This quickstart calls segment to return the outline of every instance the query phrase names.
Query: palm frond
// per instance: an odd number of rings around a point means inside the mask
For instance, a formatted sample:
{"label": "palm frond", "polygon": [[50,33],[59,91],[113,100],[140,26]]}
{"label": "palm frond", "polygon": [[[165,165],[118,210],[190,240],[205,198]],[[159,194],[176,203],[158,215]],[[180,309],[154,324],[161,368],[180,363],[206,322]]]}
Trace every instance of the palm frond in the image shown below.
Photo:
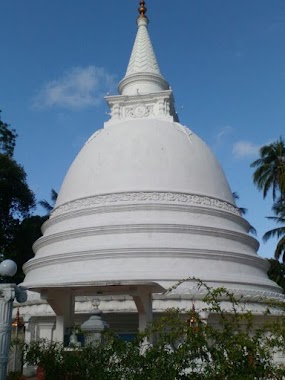
{"label": "palm frond", "polygon": [[238,208],[242,216],[244,216],[248,211],[248,209],[247,208],[239,207]]}
{"label": "palm frond", "polygon": [[54,189],[51,189],[51,199],[53,203],[54,205],[57,199],[58,195],[58,194]]}
{"label": "palm frond", "polygon": [[278,224],[285,224],[285,218],[276,216],[270,216],[266,217],[266,218],[273,221]]}
{"label": "palm frond", "polygon": [[271,238],[275,238],[273,237],[279,238],[283,236],[285,236],[285,226],[283,227],[275,228],[266,232],[263,236],[263,238],[262,238],[264,242],[266,242]]}
{"label": "palm frond", "polygon": [[255,236],[257,235],[257,230],[251,225],[250,224],[249,233],[250,233]]}
{"label": "palm frond", "polygon": [[232,193],[234,200],[239,200],[239,194],[238,193],[234,191],[233,193],[232,191]]}
{"label": "palm frond", "polygon": [[53,208],[47,200],[42,200],[38,202],[40,206],[41,206],[49,213],[51,212]]}
{"label": "palm frond", "polygon": [[46,200],[42,200],[38,202],[42,207],[46,210],[47,214],[50,214],[54,207],[55,202],[56,202],[58,195],[58,193],[53,189],[51,189],[51,203],[50,203]]}
{"label": "palm frond", "polygon": [[282,256],[282,260],[284,264],[285,262],[285,235],[278,243],[275,252],[274,256],[278,261]]}

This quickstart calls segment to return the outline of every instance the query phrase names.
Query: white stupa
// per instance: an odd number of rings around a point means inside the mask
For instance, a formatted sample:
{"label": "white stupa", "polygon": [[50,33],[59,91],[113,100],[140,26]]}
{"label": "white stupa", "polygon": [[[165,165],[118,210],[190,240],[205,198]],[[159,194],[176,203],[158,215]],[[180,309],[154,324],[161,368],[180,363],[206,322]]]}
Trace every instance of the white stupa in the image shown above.
{"label": "white stupa", "polygon": [[[248,234],[250,227],[247,221],[241,217],[222,169],[205,143],[193,132],[178,122],[172,91],[160,71],[149,36],[145,4],[141,1],[137,35],[125,77],[119,84],[119,95],[105,97],[111,111],[110,120],[89,138],[66,174],[54,209],[49,219],[43,226],[43,235],[34,245],[35,257],[25,264],[26,277],[23,285],[44,295],[49,294],[46,298],[55,311],[52,294],[76,291],[75,295],[91,295],[91,290],[110,285],[149,284],[167,289],[178,281],[192,277],[199,278],[212,287],[223,286],[253,302],[263,297],[281,297],[281,289],[267,277],[268,262],[257,255],[258,242]],[[153,305],[155,311],[162,311],[171,306],[186,308],[193,299],[199,299],[194,281],[188,280],[180,285],[171,295],[155,295]],[[102,308],[105,312],[136,311],[130,305],[131,301],[124,297],[120,302],[110,299],[102,301]],[[78,306],[78,310],[88,311],[88,301],[86,306]]]}

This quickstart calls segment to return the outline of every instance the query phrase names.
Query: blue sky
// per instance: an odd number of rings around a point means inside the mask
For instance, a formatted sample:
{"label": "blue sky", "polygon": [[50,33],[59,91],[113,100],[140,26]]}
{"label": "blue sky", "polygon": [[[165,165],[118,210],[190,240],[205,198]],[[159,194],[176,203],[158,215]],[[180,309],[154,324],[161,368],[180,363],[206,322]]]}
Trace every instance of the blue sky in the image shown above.
{"label": "blue sky", "polygon": [[[172,86],[181,123],[189,127],[207,142],[223,166],[231,187],[240,197],[239,205],[248,208],[247,220],[257,229],[259,241],[265,231],[274,225],[264,217],[270,214],[271,199],[264,201],[261,195],[252,184],[250,164],[257,156],[258,148],[285,134],[285,0],[181,0],[177,1],[149,0],[147,4],[150,23],[149,29],[162,73]],[[138,0],[73,1],[39,0],[10,0],[1,2],[0,65],[0,105],[3,120],[11,124],[19,134],[16,151],[16,158],[24,167],[28,176],[28,181],[38,199],[49,199],[50,188],[59,189],[68,168],[83,144],[92,133],[103,126],[108,110],[102,97],[107,93],[116,93],[116,84],[124,77],[136,31]],[[260,245],[260,254],[269,258],[273,254],[275,241]]]}

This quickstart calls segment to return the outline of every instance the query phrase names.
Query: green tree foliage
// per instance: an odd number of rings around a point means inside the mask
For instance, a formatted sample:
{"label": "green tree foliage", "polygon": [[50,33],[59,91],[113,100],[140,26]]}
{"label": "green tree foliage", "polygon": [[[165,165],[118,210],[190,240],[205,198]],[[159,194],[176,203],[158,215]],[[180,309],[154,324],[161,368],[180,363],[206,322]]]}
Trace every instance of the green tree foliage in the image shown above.
{"label": "green tree foliage", "polygon": [[[18,232],[23,220],[30,216],[31,211],[35,205],[35,198],[27,183],[26,173],[23,167],[16,162],[13,156],[17,136],[14,130],[10,129],[9,125],[0,121],[0,254],[5,258],[15,256],[11,249],[15,247],[14,237]],[[14,257],[17,263],[18,263],[18,257]]]}
{"label": "green tree foliage", "polygon": [[[246,215],[246,214],[248,210],[246,208],[242,207],[238,207],[239,210],[241,215],[243,216]],[[233,197],[236,203],[237,203],[238,199],[239,201],[239,196],[237,192],[232,192]]]}
{"label": "green tree foliage", "polygon": [[274,237],[279,239],[274,255],[276,259],[285,261],[285,142],[282,136],[278,140],[268,145],[264,146],[260,149],[260,158],[254,161],[250,166],[256,169],[253,175],[253,180],[258,189],[263,191],[263,197],[266,197],[270,188],[272,191],[273,205],[272,210],[275,215],[267,218],[278,224],[278,227],[272,229],[264,234],[263,239],[265,242],[270,238]]}
{"label": "green tree foliage", "polygon": [[[222,288],[213,290],[206,287],[206,294],[204,300],[205,307],[204,312],[213,313],[219,317],[218,325],[205,324],[193,307],[186,316],[180,314],[179,310],[171,310],[148,328],[146,332],[137,336],[133,342],[124,342],[112,334],[106,333],[102,344],[66,351],[61,344],[44,341],[35,341],[25,347],[25,361],[31,364],[42,366],[46,373],[46,380],[119,380],[185,380],[189,379],[204,380],[280,380],[285,378],[285,368],[274,361],[273,357],[274,353],[283,351],[285,347],[285,321],[282,312],[284,305],[274,305],[280,309],[280,318],[275,318],[263,325],[254,326],[254,318],[252,314],[246,311],[243,303],[236,300],[232,294]],[[229,301],[230,308],[228,312],[223,309],[221,299]],[[273,305],[269,305],[268,309],[274,310]]]}
{"label": "green tree foliage", "polygon": [[[248,210],[247,208],[242,207],[238,207],[239,211],[242,217],[243,215],[243,218],[246,214]],[[249,232],[254,235],[258,234],[257,233],[256,229],[251,225],[249,225]],[[237,192],[232,192],[233,197],[235,201],[236,204],[239,199],[239,196]]]}
{"label": "green tree foliage", "polygon": [[285,142],[282,136],[277,141],[265,146],[261,147],[259,152],[260,158],[254,161],[251,165],[251,167],[256,168],[255,172],[253,174],[253,180],[258,189],[263,191],[263,197],[266,197],[270,188],[272,191],[273,202],[277,199],[279,195],[285,194]]}
{"label": "green tree foliage", "polygon": [[275,216],[271,216],[266,218],[274,221],[279,226],[266,232],[263,237],[263,240],[266,242],[269,238],[276,237],[278,240],[274,255],[277,260],[281,259],[284,263],[285,261],[285,198],[280,197],[277,202],[273,205],[272,209],[275,214]]}
{"label": "green tree foliage", "polygon": [[36,216],[30,216],[22,220],[14,231],[13,239],[9,247],[9,257],[17,263],[18,269],[16,276],[13,277],[13,282],[19,283],[24,280],[24,274],[22,268],[24,264],[29,260],[34,257],[32,247],[35,241],[42,236],[41,229],[42,224],[46,221],[47,217],[35,215]]}
{"label": "green tree foliage", "polygon": [[275,282],[281,287],[282,287],[285,293],[285,264],[273,259],[269,259],[270,267],[268,274],[269,278]]}
{"label": "green tree foliage", "polygon": [[8,124],[4,123],[1,119],[1,109],[0,112],[0,153],[7,155],[9,157],[13,157],[16,141],[17,135],[14,129],[11,129]]}
{"label": "green tree foliage", "polygon": [[48,215],[50,214],[53,209],[58,196],[58,193],[53,189],[51,189],[51,194],[50,192],[51,200],[51,204],[49,201],[45,200],[43,200],[39,201],[39,205],[43,207],[47,214]]}

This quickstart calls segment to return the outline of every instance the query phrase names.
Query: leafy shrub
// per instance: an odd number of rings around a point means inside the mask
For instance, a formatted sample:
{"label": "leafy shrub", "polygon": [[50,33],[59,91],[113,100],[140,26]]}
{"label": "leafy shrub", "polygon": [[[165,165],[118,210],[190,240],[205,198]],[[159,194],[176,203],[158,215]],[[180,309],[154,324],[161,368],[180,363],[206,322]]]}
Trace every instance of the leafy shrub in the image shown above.
{"label": "leafy shrub", "polygon": [[[177,310],[170,310],[156,322],[152,323],[144,334],[138,334],[135,340],[131,342],[124,342],[115,335],[107,332],[104,338],[104,343],[98,346],[89,346],[66,351],[61,344],[43,341],[32,342],[25,350],[25,361],[31,364],[40,364],[46,371],[46,380],[154,380],[253,380],[257,379],[274,380],[285,379],[285,368],[274,361],[274,353],[285,350],[285,320],[283,310],[284,304],[268,305],[266,315],[274,308],[278,311],[279,317],[263,318],[268,321],[261,326],[254,326],[254,316],[245,310],[244,303],[235,299],[233,294],[222,288],[212,290],[206,287],[207,293],[204,299],[205,306],[204,313],[215,313],[219,318],[218,327],[205,324],[195,309],[189,311],[187,319]],[[223,310],[221,300],[226,298],[231,306],[230,311]]]}

